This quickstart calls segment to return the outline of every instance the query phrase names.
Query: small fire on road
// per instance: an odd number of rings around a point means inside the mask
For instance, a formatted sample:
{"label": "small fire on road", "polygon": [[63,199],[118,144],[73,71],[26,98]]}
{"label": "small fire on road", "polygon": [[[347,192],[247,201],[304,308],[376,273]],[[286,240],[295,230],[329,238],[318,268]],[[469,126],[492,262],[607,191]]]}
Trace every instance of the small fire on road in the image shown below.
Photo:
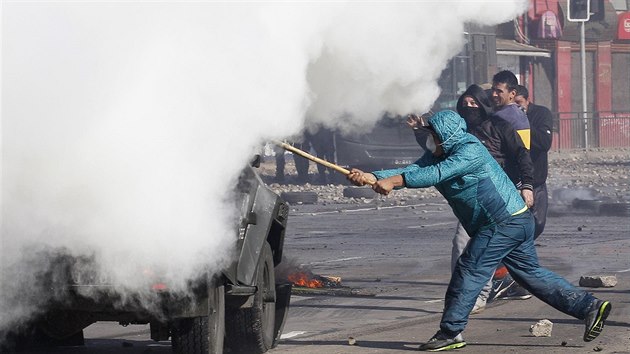
{"label": "small fire on road", "polygon": [[296,272],[292,273],[287,276],[287,279],[295,285],[297,286],[311,288],[336,287],[341,286],[341,277],[326,276],[322,276],[316,275],[309,271],[301,270]]}

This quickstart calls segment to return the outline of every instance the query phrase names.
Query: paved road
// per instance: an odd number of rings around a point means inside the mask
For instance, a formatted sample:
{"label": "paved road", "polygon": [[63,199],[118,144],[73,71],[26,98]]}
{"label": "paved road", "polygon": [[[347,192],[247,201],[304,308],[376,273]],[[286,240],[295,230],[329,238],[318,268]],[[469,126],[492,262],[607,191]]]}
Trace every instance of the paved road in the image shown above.
{"label": "paved road", "polygon": [[[414,350],[437,330],[449,274],[450,244],[456,222],[446,203],[438,199],[407,206],[389,206],[387,198],[362,205],[305,205],[292,207],[285,252],[291,265],[304,265],[317,274],[341,276],[344,288],[352,290],[352,296],[333,296],[310,293],[294,295],[282,342],[271,353],[400,353]],[[575,215],[550,216],[545,234],[537,241],[541,263],[576,284],[582,274],[616,274],[620,282],[616,288],[594,290],[599,296],[614,300],[614,309],[604,335],[594,343],[581,342],[582,324],[536,300],[495,302],[484,312],[473,317],[465,335],[469,345],[464,351],[468,353],[511,352],[558,352],[630,352],[630,220],[626,217],[602,217],[583,212]],[[170,342],[150,342],[147,326],[130,326],[125,328],[109,323],[97,323],[86,329],[86,348],[61,348],[59,353],[170,353]],[[528,330],[530,325],[544,317],[555,323],[551,338],[536,338],[529,335]],[[348,337],[356,338],[357,345],[349,345]]]}
{"label": "paved road", "polygon": [[[455,221],[445,205],[438,202],[424,205],[395,208],[384,207],[335,213],[320,212],[304,207],[293,209],[291,238],[287,240],[288,254],[304,254],[300,259],[311,266],[316,273],[340,275],[347,286],[373,291],[375,297],[355,298],[338,298],[322,296],[300,296],[293,300],[289,320],[285,328],[285,339],[273,353],[396,353],[414,350],[437,330],[449,274],[450,241],[454,230]],[[537,241],[541,263],[576,284],[583,274],[616,274],[620,282],[616,288],[593,290],[604,298],[610,298],[616,303],[610,323],[600,341],[588,344],[581,341],[582,324],[537,300],[495,302],[483,313],[472,318],[466,336],[470,344],[466,351],[471,353],[506,352],[545,352],[590,351],[600,349],[605,352],[630,350],[630,242],[630,219],[619,217],[599,217],[584,211],[578,214],[550,217],[545,234]],[[552,338],[536,338],[529,335],[528,326],[546,317],[556,324]],[[355,338],[359,345],[349,346],[349,337]],[[352,225],[339,230],[337,225]]]}

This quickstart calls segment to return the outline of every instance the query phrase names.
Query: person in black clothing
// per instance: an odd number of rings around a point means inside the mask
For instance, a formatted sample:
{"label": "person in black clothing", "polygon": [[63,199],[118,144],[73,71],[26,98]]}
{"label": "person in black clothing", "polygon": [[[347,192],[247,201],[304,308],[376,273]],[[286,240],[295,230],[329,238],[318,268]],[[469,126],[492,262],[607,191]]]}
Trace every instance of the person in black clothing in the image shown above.
{"label": "person in black clothing", "polygon": [[[320,125],[313,133],[307,130],[306,135],[317,156],[317,157],[332,163],[336,163],[335,158],[334,132],[330,129]],[[327,184],[331,179],[333,172],[330,168],[328,168],[321,164],[316,164],[318,175],[317,182],[321,184]]]}
{"label": "person in black clothing", "polygon": [[524,145],[517,132],[510,123],[498,117],[492,115],[491,103],[485,91],[480,86],[472,84],[459,98],[457,104],[457,110],[467,123],[468,132],[477,137],[488,150],[492,156],[504,170],[508,176],[521,192],[528,206],[531,207],[531,202],[523,191],[532,191],[534,181],[532,160],[528,151]]}
{"label": "person in black clothing", "polygon": [[[457,104],[457,110],[467,123],[467,131],[479,139],[489,152],[492,157],[497,161],[520,192],[528,207],[532,207],[533,199],[533,165],[528,151],[518,133],[511,123],[502,118],[492,114],[492,103],[486,91],[478,85],[471,85],[459,98]],[[509,276],[497,281],[497,285],[493,286],[492,280],[487,283],[478,297],[472,312],[476,313],[484,309],[486,302],[494,298],[513,299],[526,299],[531,297],[532,295],[513,281]],[[459,224],[453,241],[452,258],[452,267],[463,252],[470,238]]]}
{"label": "person in black clothing", "polygon": [[534,191],[534,205],[531,209],[533,213],[535,221],[535,228],[534,239],[538,238],[545,228],[548,205],[548,195],[546,183],[548,172],[548,151],[550,150],[552,142],[552,128],[553,124],[552,115],[549,109],[543,106],[534,104],[529,101],[529,93],[526,87],[518,84],[515,102],[524,109],[530,124],[531,134],[531,141],[530,154],[534,169],[534,179],[533,183]]}
{"label": "person in black clothing", "polygon": [[[286,163],[285,156],[285,150],[275,145],[274,149],[276,166],[275,182],[280,183],[285,183],[285,167]],[[297,177],[296,182],[300,184],[309,182],[308,167],[309,169],[309,160],[303,157],[296,155],[293,156],[295,166],[297,173]],[[290,144],[299,149],[304,151],[308,151],[311,145],[305,133],[302,137],[295,138]]]}

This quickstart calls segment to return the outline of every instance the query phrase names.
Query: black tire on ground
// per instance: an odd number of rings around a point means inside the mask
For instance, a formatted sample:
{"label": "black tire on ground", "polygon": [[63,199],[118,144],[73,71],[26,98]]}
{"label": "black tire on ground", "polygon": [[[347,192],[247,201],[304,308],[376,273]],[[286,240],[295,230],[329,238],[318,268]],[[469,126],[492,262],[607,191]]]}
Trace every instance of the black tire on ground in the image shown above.
{"label": "black tire on ground", "polygon": [[219,354],[223,353],[224,340],[225,334],[225,295],[224,286],[211,285],[208,291],[208,304],[209,312],[208,316],[180,319],[174,321],[171,334],[172,340],[172,351],[176,354]]}
{"label": "black tire on ground", "polygon": [[572,201],[572,207],[578,209],[586,209],[595,211],[599,210],[600,206],[601,206],[602,202],[601,200],[577,199],[577,198]]}
{"label": "black tire on ground", "polygon": [[313,204],[317,202],[318,198],[317,193],[313,192],[282,192],[280,196],[284,201],[290,204]]}
{"label": "black tire on ground", "polygon": [[630,216],[630,202],[622,202],[620,203],[605,203],[600,205],[599,211],[600,215],[619,216]]}
{"label": "black tire on ground", "polygon": [[229,308],[227,316],[230,320],[226,322],[226,343],[230,353],[255,354],[264,353],[275,346],[276,342],[275,329],[275,279],[273,257],[270,245],[265,241],[257,267],[256,281],[257,291],[253,296],[253,306],[249,308]]}
{"label": "black tire on ground", "polygon": [[364,187],[351,186],[349,187],[345,187],[343,191],[343,195],[344,197],[355,198],[365,198],[372,199],[376,197],[377,193],[372,190],[372,188],[368,186]]}

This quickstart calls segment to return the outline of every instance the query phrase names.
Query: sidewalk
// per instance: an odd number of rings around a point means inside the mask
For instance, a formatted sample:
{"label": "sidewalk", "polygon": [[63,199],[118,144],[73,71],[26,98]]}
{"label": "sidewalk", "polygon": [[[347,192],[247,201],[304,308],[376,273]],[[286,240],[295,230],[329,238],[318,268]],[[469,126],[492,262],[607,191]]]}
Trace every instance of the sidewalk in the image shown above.
{"label": "sidewalk", "polygon": [[[490,305],[484,312],[472,316],[464,335],[468,345],[464,348],[453,351],[464,353],[555,353],[630,353],[630,272],[617,273],[618,283],[616,287],[608,288],[587,289],[600,298],[611,301],[613,308],[602,334],[595,341],[587,343],[582,341],[584,326],[583,322],[561,313],[535,298],[527,300],[498,301]],[[309,354],[324,353],[400,353],[417,350],[419,345],[430,338],[439,328],[440,313],[423,317],[416,320],[409,320],[380,329],[360,330],[350,330],[346,333],[336,332],[305,340],[299,338],[283,340],[270,354],[281,353]],[[552,337],[534,337],[529,332],[530,325],[542,319],[547,319],[553,322]],[[356,339],[356,344],[349,345],[349,337]]]}

